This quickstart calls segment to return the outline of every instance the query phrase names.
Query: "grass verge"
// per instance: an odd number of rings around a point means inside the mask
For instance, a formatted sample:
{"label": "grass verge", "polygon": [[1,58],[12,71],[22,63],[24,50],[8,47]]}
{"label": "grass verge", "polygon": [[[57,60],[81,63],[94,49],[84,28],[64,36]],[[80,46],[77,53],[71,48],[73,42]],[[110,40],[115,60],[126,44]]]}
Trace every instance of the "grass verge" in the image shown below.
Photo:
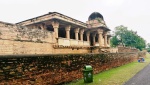
{"label": "grass verge", "polygon": [[115,68],[114,68],[110,70],[105,71],[98,74],[95,74],[93,78],[93,82],[91,83],[85,84],[83,79],[79,80],[75,82],[72,82],[66,85],[121,85],[123,84],[131,78],[138,72],[144,68],[144,67],[150,63],[150,54],[147,54],[147,58],[146,58],[144,63],[139,63],[136,61],[119,67]]}

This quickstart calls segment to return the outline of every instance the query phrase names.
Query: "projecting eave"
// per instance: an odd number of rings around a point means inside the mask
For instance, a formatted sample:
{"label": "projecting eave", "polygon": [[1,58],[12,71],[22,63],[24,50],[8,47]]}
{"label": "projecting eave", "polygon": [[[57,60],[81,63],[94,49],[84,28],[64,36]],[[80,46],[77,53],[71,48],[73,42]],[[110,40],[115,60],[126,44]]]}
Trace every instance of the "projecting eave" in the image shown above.
{"label": "projecting eave", "polygon": [[106,31],[112,31],[107,27],[103,26],[101,26],[97,28],[100,28]]}
{"label": "projecting eave", "polygon": [[86,28],[90,30],[93,29],[103,29],[105,31],[112,31],[110,29],[105,26],[100,26],[98,27]]}
{"label": "projecting eave", "polygon": [[80,21],[67,16],[56,12],[50,12],[50,13],[40,16],[30,19],[17,23],[15,24],[21,24],[19,25],[25,26],[33,24],[42,22],[51,20],[55,19],[60,20],[66,22],[67,22],[80,26],[84,28],[87,28],[86,23]]}

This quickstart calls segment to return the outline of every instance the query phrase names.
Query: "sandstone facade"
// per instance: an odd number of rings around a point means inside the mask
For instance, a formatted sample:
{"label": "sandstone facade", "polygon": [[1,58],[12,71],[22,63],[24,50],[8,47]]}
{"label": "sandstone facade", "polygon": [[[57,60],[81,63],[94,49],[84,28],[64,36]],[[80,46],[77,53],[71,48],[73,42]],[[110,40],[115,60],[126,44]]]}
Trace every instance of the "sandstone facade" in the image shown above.
{"label": "sandstone facade", "polygon": [[61,53],[59,54],[74,53],[92,53],[109,52],[110,50],[110,32],[109,34],[110,29],[107,27],[102,15],[99,13],[95,12],[90,15],[88,21],[85,23],[72,18],[62,14],[55,12],[50,12],[50,13],[37,17],[27,20],[14,24],[4,22],[0,22],[0,42],[1,52],[0,52],[3,56],[3,54],[54,54]]}

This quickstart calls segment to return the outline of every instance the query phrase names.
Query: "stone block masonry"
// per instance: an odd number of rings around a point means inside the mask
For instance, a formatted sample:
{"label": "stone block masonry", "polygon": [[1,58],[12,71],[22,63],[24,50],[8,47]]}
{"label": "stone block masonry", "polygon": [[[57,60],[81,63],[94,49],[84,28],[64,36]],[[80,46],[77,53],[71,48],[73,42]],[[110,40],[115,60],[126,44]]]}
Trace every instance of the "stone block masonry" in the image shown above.
{"label": "stone block masonry", "polygon": [[40,43],[32,42],[22,41],[6,40],[0,39],[0,55],[12,55],[16,54],[14,55],[19,54],[19,55],[22,54],[69,54],[67,53],[72,54],[86,53],[90,53],[90,49],[88,48],[64,48],[66,47],[62,48],[53,48],[53,43]]}
{"label": "stone block masonry", "polygon": [[4,40],[0,40],[0,55],[6,55],[21,54],[52,54],[53,51],[52,44],[48,43],[42,43],[28,42],[18,41]]}
{"label": "stone block masonry", "polygon": [[[4,85],[4,84],[8,85],[12,84],[13,85],[28,85],[26,84],[33,85],[50,85],[61,84],[65,82],[69,82],[73,80],[82,78],[82,72],[84,65],[91,65],[93,68],[94,75],[95,74],[105,70],[111,69],[111,68],[120,66],[131,62],[135,60],[139,55],[138,53],[108,53],[106,54],[80,54],[54,55],[55,54],[51,55],[1,55],[0,58],[0,85]],[[140,53],[140,57],[141,56],[144,56],[144,53]]]}

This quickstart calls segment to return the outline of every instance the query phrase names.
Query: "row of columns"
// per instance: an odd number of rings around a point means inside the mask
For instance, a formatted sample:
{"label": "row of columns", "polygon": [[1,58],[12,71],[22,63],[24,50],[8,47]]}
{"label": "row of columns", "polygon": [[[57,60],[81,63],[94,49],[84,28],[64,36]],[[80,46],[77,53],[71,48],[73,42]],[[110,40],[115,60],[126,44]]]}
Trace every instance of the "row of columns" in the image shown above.
{"label": "row of columns", "polygon": [[[104,34],[104,45],[106,48],[109,44],[110,46],[110,38],[108,38],[107,33],[108,32],[103,33],[103,30],[102,29],[98,29],[97,31],[98,37],[98,42],[100,47],[104,46],[103,45],[102,41],[103,35]],[[76,28],[75,30],[74,28],[75,35],[75,39],[78,40],[79,40],[78,38],[78,34],[80,34],[80,39],[82,42],[83,40],[84,29],[82,29]],[[53,21],[52,24],[54,31],[56,39],[57,38],[59,37],[58,34],[59,22]],[[66,38],[69,39],[70,39],[70,33],[71,25],[69,25],[65,27],[66,34]],[[86,32],[87,41],[90,41],[90,32],[88,32],[90,31]],[[93,43],[97,42],[95,41],[96,33],[92,35],[93,41]],[[41,29],[45,30],[46,28],[44,24],[41,24],[40,27]]]}
{"label": "row of columns", "polygon": [[[83,41],[83,37],[84,29],[79,30],[79,28],[77,28],[74,30],[75,34],[75,39],[78,40],[79,40],[78,37],[79,32],[80,34],[80,40]],[[58,33],[59,23],[57,22],[52,22],[52,26],[53,26],[56,38],[58,38]],[[66,38],[69,39],[70,39],[70,33],[71,25],[69,25],[65,27],[66,34]],[[89,41],[89,40],[88,39],[88,41]]]}
{"label": "row of columns", "polygon": [[[83,40],[84,29],[80,29],[79,31],[79,28],[77,28],[74,30],[75,34],[75,39],[78,40],[79,40],[78,38],[78,34],[80,34],[80,39],[82,42]],[[58,36],[59,22],[53,21],[52,24],[54,31],[56,39],[57,38],[60,36]],[[65,27],[66,34],[66,38],[69,39],[70,39],[70,33],[71,25],[69,25]],[[37,29],[39,26],[42,30],[46,30],[46,26],[43,24],[41,24],[37,26],[35,25],[31,27]],[[89,37],[88,40],[89,42]],[[89,36],[89,35],[88,34],[88,36]]]}

